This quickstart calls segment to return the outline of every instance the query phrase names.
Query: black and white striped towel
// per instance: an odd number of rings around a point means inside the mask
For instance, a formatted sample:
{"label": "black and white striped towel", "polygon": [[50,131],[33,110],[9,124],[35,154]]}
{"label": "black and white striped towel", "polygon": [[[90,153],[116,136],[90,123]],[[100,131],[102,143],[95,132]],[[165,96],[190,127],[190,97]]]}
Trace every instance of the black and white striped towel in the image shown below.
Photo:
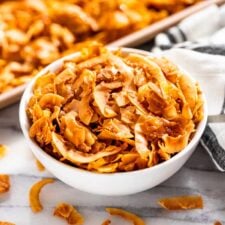
{"label": "black and white striped towel", "polygon": [[[225,5],[221,7],[212,6],[198,13],[189,17],[176,26],[163,33],[158,34],[155,39],[155,44],[152,49],[153,52],[160,52],[164,50],[163,54],[168,57],[173,61],[180,65],[187,71],[197,78],[206,94],[208,105],[209,114],[225,114]],[[223,123],[208,123],[200,144],[206,149],[216,166],[221,171],[225,172],[225,122]]]}
{"label": "black and white striped towel", "polygon": [[169,49],[173,47],[192,48],[198,48],[205,45],[225,45],[225,5],[221,6],[220,8],[215,5],[213,5],[200,12],[197,13],[185,19],[176,26],[169,29],[166,32],[158,34],[155,38],[154,42],[154,46],[152,50],[155,52]]}

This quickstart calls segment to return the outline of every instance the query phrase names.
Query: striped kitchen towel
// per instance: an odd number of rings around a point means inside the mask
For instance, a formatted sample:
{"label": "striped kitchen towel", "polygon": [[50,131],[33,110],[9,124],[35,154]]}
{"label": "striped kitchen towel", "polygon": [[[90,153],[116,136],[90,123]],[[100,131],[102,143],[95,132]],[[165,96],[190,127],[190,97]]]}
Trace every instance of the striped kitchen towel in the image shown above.
{"label": "striped kitchen towel", "polygon": [[[164,54],[186,69],[190,72],[197,73],[197,79],[204,83],[202,85],[205,91],[209,106],[209,114],[225,114],[225,5],[219,8],[215,5],[210,7],[187,18],[174,27],[163,33],[158,34],[155,38],[153,47],[150,51],[157,52],[161,52],[162,50],[166,50]],[[220,123],[208,123],[205,131],[200,142],[207,151],[218,169],[224,172],[225,170],[225,121]]]}
{"label": "striped kitchen towel", "polygon": [[202,11],[190,16],[182,21],[176,26],[169,29],[165,32],[159,34],[155,37],[154,44],[152,51],[155,52],[162,50],[166,50],[174,47],[191,48],[199,48],[205,45],[220,45],[225,44],[225,5],[219,7],[215,5],[209,7]]}

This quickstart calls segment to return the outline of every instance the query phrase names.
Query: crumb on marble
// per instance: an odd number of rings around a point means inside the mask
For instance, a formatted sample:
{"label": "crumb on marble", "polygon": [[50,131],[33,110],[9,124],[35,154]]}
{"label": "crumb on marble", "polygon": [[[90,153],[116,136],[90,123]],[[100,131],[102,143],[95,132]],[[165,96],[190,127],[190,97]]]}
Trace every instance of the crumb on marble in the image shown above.
{"label": "crumb on marble", "polygon": [[9,191],[10,187],[10,178],[9,176],[4,174],[0,174],[0,193],[4,193]]}

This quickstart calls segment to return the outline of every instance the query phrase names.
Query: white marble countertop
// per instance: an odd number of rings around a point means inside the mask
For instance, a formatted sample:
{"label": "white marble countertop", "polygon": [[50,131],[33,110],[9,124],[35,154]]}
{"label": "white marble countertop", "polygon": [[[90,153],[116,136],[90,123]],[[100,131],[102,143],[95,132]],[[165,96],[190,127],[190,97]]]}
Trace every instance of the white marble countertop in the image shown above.
{"label": "white marble countertop", "polygon": [[[42,173],[37,171],[35,166],[34,159],[30,153],[23,158],[24,152],[30,152],[28,147],[19,128],[18,115],[18,105],[14,105],[10,107],[0,111],[0,143],[8,146],[8,156],[10,156],[10,162],[5,159],[0,159],[0,173],[7,173],[11,175],[11,189],[9,193],[0,196],[0,221],[11,221],[18,225],[46,225],[50,224],[54,225],[67,224],[62,220],[52,216],[53,209],[56,204],[63,201],[68,202],[76,206],[85,217],[85,225],[100,225],[103,220],[108,218],[108,214],[103,209],[108,206],[120,207],[134,212],[143,217],[147,224],[162,225],[213,225],[215,220],[219,220],[225,224],[225,174],[217,171],[206,152],[199,146],[193,155],[181,170],[168,180],[160,185],[150,190],[134,195],[119,197],[106,197],[88,194],[71,188],[59,181],[49,185],[44,188],[41,194],[41,200],[44,206],[44,210],[40,213],[36,214],[32,213],[29,207],[28,194],[30,186],[41,177],[51,175],[46,172]],[[156,203],[157,199],[165,196],[182,195],[188,194],[199,194],[203,196],[205,206],[203,210],[195,210],[179,212],[168,212],[160,208]],[[123,225],[130,224],[123,220],[117,219],[112,219],[114,225]]]}

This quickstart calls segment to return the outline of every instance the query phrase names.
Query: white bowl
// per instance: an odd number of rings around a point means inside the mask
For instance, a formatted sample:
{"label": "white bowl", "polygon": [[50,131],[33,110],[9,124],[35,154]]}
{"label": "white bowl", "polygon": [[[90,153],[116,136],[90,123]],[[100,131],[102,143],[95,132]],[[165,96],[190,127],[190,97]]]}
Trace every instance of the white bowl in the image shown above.
{"label": "white bowl", "polygon": [[[73,187],[86,192],[103,195],[125,195],[137,193],[151,188],[161,183],[170,177],[180,169],[194,151],[206,126],[207,116],[206,101],[204,105],[204,118],[199,124],[193,137],[189,144],[180,152],[167,161],[161,163],[153,167],[135,171],[109,174],[102,174],[88,171],[71,166],[57,160],[48,154],[42,149],[39,146],[36,142],[29,137],[29,132],[30,124],[25,109],[30,98],[33,94],[32,89],[36,79],[44,74],[48,71],[54,72],[62,65],[64,60],[69,60],[77,56],[80,53],[74,53],[58,60],[54,62],[41,71],[31,82],[27,87],[23,95],[21,100],[19,112],[20,124],[24,135],[33,153],[38,159],[52,174],[65,183]],[[129,48],[122,48],[122,52],[138,53],[147,56],[151,55],[148,52]]]}

